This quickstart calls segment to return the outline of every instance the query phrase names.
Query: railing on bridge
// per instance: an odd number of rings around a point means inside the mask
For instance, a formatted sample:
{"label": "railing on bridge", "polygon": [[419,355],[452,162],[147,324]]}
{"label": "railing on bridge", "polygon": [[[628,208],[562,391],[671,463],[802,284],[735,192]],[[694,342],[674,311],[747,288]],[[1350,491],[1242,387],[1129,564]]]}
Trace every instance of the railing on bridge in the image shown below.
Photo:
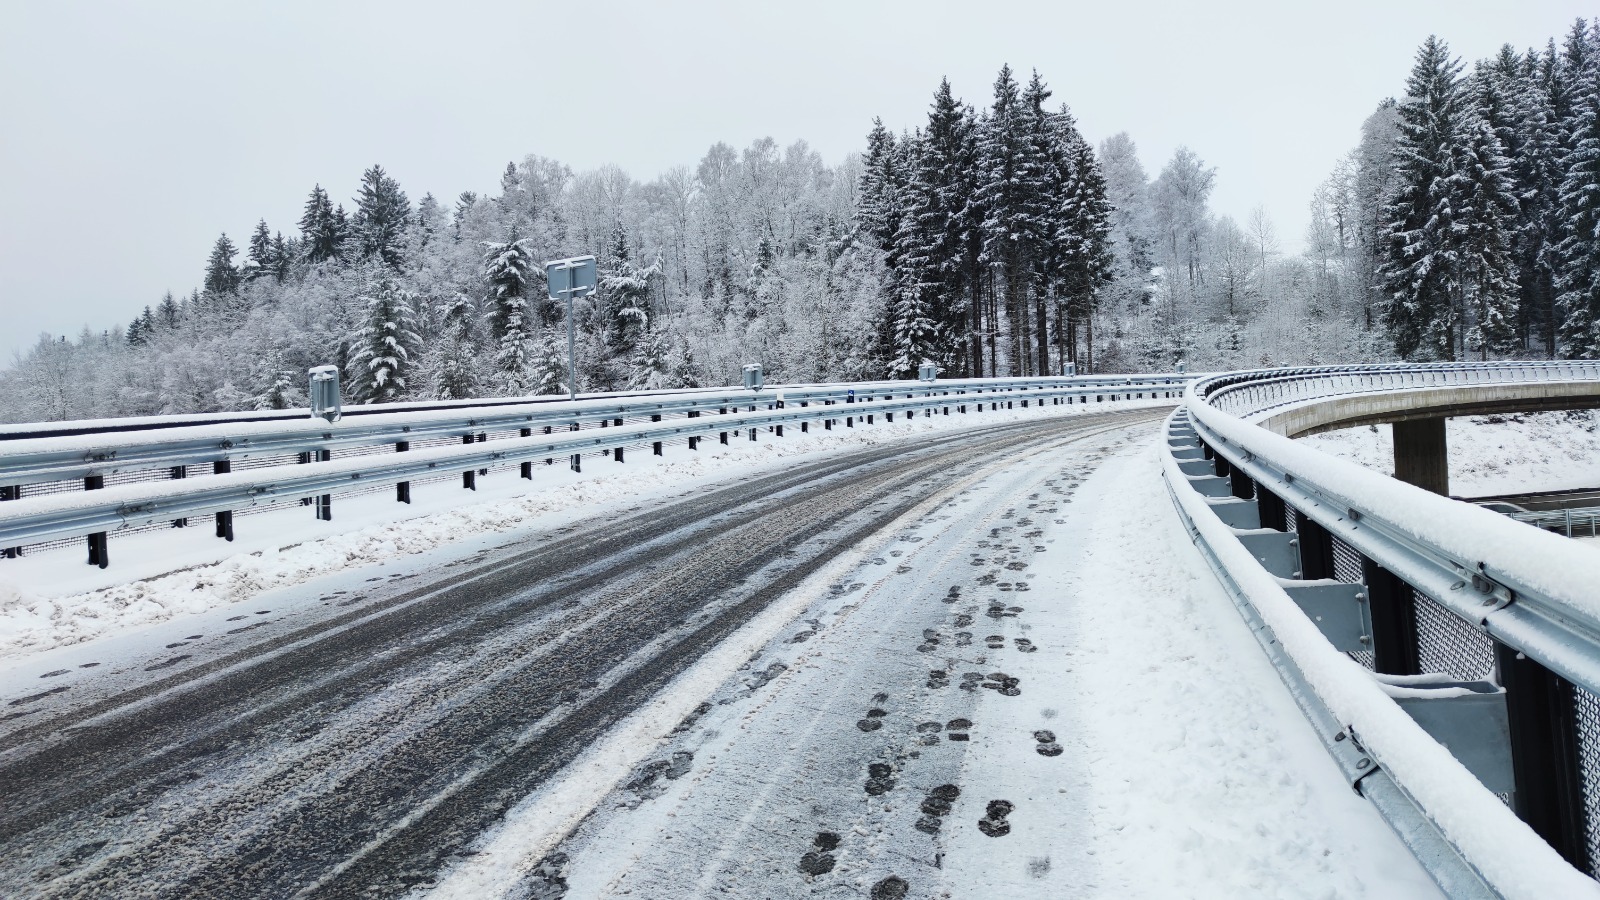
{"label": "railing on bridge", "polygon": [[1165,476],[1184,522],[1353,785],[1372,800],[1451,896],[1596,896],[1600,887],[1578,875],[1600,872],[1600,554],[1567,539],[1338,460],[1252,423],[1285,410],[1358,394],[1475,385],[1530,384],[1530,397],[1546,384],[1600,381],[1600,363],[1482,363],[1304,368],[1230,373],[1197,380],[1168,424]]}
{"label": "railing on bridge", "polygon": [[962,414],[988,408],[1179,396],[1189,375],[1141,375],[770,386],[758,392],[729,388],[606,395],[570,402],[527,398],[355,408],[334,424],[310,417],[306,411],[169,417],[0,427],[0,501],[0,558],[17,557],[45,544],[87,539],[90,563],[104,567],[109,561],[108,538],[144,530],[187,526],[191,517],[212,515],[217,537],[232,540],[235,515],[299,504],[313,507],[317,519],[331,519],[334,497],[391,489],[399,502],[410,503],[411,484],[459,478],[464,489],[476,489],[478,476],[514,466],[528,479],[535,464],[563,458],[578,470],[584,455],[602,453],[620,461],[629,447],[650,446],[658,456],[667,441],[684,440],[694,449],[700,440],[771,431],[781,437],[785,426],[853,427],[900,415]]}

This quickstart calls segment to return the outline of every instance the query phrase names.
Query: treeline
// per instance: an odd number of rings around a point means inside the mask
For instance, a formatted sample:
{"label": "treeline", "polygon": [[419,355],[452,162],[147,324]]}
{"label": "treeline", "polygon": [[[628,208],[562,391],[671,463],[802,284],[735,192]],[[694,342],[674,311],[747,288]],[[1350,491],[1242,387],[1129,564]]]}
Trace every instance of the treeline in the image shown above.
{"label": "treeline", "polygon": [[1383,103],[1364,125],[1362,140],[1319,192],[1314,205],[1311,254],[1372,278],[1357,285],[1364,327],[1380,326],[1400,358],[1447,360],[1516,356],[1593,358],[1600,349],[1600,49],[1600,27],[1578,19],[1562,43],[1520,52],[1508,45],[1468,71],[1441,40],[1431,36],[1419,50],[1402,99]]}
{"label": "treeline", "polygon": [[1080,357],[1080,327],[1092,354],[1092,315],[1098,293],[1112,278],[1111,208],[1097,160],[1067,108],[1047,109],[1051,93],[1036,72],[1023,88],[1006,66],[995,81],[993,102],[981,116],[955,99],[946,80],[936,93],[926,127],[898,140],[879,121],[870,135],[856,219],[881,254],[888,271],[885,287],[888,319],[883,328],[891,377],[910,377],[924,360],[938,363],[948,373],[966,375],[1059,375]]}

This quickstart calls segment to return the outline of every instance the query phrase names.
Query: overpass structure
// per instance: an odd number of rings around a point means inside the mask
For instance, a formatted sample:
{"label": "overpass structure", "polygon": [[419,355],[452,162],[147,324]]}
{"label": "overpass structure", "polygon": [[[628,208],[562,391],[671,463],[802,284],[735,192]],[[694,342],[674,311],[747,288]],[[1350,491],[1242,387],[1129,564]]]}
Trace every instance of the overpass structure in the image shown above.
{"label": "overpass structure", "polygon": [[[1590,896],[1600,860],[1600,566],[1593,549],[1449,497],[1443,422],[1457,415],[1600,407],[1600,366],[1593,362],[1336,367],[1238,372],[1199,379],[1167,424],[1165,474],[1179,515],[1354,788],[1371,800],[1450,896]],[[1395,423],[1396,480],[1296,444],[1291,437],[1381,421]]]}

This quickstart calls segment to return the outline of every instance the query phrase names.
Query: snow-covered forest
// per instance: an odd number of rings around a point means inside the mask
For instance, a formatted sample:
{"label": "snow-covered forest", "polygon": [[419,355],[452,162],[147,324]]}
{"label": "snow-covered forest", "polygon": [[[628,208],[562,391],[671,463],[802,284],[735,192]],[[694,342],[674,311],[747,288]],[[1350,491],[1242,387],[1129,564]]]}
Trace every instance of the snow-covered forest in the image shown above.
{"label": "snow-covered forest", "polygon": [[1151,176],[1126,132],[1091,146],[1041,77],[1000,70],[991,95],[964,102],[941,83],[923,120],[903,110],[905,130],[874,123],[863,151],[831,165],[804,143],[715,144],[698,163],[641,183],[613,165],[582,173],[536,155],[506,166],[496,195],[412,199],[382,166],[368,168],[348,206],[318,184],[297,223],[260,223],[242,245],[220,236],[193,291],[157,299],[122,325],[71,337],[45,335],[0,375],[0,420],[23,421],[303,405],[306,368],[336,363],[351,403],[565,392],[564,311],[546,298],[542,261],[591,252],[600,259],[601,290],[577,305],[579,391],[733,383],[743,363],[761,362],[772,382],[909,376],[926,359],[947,375],[1059,374],[1072,361],[1081,373],[1150,370],[1477,356],[1594,356],[1600,336],[1600,29],[1579,21],[1564,40],[1522,53],[1509,47],[1467,71],[1440,40],[1427,41],[1399,100],[1385,100],[1361,127],[1359,142],[1311,199],[1303,252],[1285,253],[1277,226],[1260,208],[1240,222],[1209,207],[1218,172],[1183,146]]}

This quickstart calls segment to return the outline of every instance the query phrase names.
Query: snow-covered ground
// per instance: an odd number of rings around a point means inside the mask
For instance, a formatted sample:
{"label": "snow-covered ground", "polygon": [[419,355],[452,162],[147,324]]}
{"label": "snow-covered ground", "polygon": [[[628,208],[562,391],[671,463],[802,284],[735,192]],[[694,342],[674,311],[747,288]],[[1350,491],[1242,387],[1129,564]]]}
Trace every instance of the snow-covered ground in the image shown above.
{"label": "snow-covered ground", "polygon": [[[1438,893],[1372,808],[1349,789],[1179,524],[1166,495],[1149,429],[1028,454],[896,527],[785,600],[797,622],[753,643],[734,643],[745,664],[713,690],[706,672],[686,674],[573,767],[568,777],[531,796],[433,892],[438,897],[799,896],[946,897],[1431,897]],[[578,798],[599,808],[568,838]]]}
{"label": "snow-covered ground", "polygon": [[598,455],[585,457],[582,474],[571,472],[562,459],[552,466],[534,466],[534,480],[521,480],[513,467],[479,478],[477,492],[466,492],[457,480],[413,485],[411,505],[396,504],[390,491],[333,500],[333,522],[316,521],[311,508],[298,507],[236,518],[234,543],[214,538],[208,517],[185,528],[112,538],[108,570],[86,565],[83,547],[74,546],[0,562],[0,669],[42,651],[147,627],[176,618],[246,606],[264,593],[384,562],[400,564],[476,540],[502,543],[605,511],[692,490],[717,481],[771,471],[813,456],[864,448],[931,431],[1164,404],[1137,400],[918,417],[825,431],[815,422],[808,434],[790,426],[783,438],[763,431],[758,442],[735,436],[727,446],[703,440],[697,452],[675,442],[659,458],[640,448],[629,449],[622,464]]}
{"label": "snow-covered ground", "polygon": [[[1468,497],[1600,487],[1600,414],[1591,410],[1454,418],[1446,420],[1451,494]],[[1343,429],[1300,439],[1311,446],[1387,474],[1393,474],[1393,439],[1390,425]]]}

